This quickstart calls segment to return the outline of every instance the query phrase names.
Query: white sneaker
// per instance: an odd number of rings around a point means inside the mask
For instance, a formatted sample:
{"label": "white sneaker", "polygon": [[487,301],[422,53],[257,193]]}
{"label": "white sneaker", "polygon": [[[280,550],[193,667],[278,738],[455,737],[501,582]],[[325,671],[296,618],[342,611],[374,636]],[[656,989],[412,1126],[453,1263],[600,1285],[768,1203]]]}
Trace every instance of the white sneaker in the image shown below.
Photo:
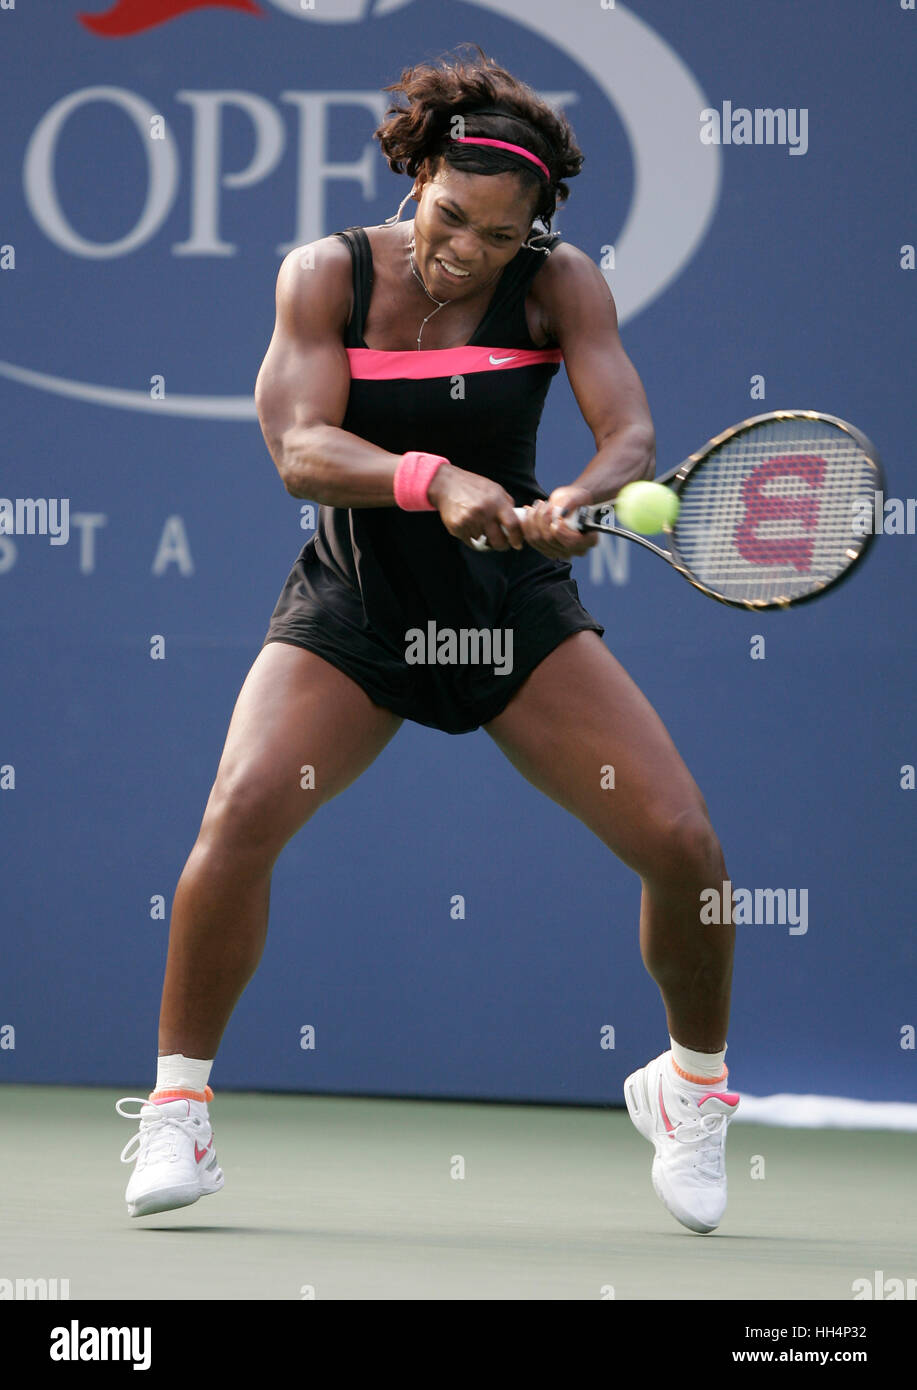
{"label": "white sneaker", "polygon": [[669,1050],[626,1078],[624,1092],[628,1111],[636,1128],[656,1149],[651,1173],[655,1192],[670,1213],[685,1226],[698,1233],[708,1233],[717,1227],[726,1209],[727,1183],[725,1168],[725,1146],[727,1126],[738,1108],[739,1095],[683,1081],[675,1071]]}
{"label": "white sneaker", "polygon": [[[122,1150],[121,1162],[137,1162],[126,1189],[127,1213],[133,1218],[192,1204],[202,1196],[214,1193],[224,1186],[224,1175],[217,1162],[207,1104],[214,1094],[208,1085],[203,1093],[179,1090],[156,1092],[147,1100],[137,1097],[125,1097],[116,1103],[116,1111],[127,1119],[140,1119],[140,1129]],[[140,1112],[125,1112],[121,1106],[132,1102],[140,1104]]]}

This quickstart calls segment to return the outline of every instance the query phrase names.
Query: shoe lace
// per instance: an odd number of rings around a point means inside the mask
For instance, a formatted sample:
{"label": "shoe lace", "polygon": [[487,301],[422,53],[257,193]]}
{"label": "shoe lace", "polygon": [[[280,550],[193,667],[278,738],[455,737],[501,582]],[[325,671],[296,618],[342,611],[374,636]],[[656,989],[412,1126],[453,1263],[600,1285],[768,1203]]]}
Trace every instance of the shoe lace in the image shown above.
{"label": "shoe lace", "polygon": [[673,1138],[687,1149],[693,1148],[695,1151],[691,1165],[697,1172],[719,1181],[725,1175],[723,1141],[728,1117],[721,1113],[700,1116],[694,1120],[683,1121],[674,1131]]}
{"label": "shoe lace", "polygon": [[[121,1108],[126,1104],[135,1103],[143,1107],[149,1105],[149,1100],[137,1097],[126,1097],[116,1102],[116,1112],[126,1118],[134,1120],[140,1119],[140,1126],[122,1150],[120,1162],[129,1163],[139,1156],[141,1145],[144,1145],[144,1159],[168,1156],[173,1153],[176,1131],[183,1132],[190,1121],[185,1117],[177,1117],[160,1113],[148,1118],[140,1118],[140,1111],[128,1111]],[[196,1119],[191,1122],[197,1126]]]}

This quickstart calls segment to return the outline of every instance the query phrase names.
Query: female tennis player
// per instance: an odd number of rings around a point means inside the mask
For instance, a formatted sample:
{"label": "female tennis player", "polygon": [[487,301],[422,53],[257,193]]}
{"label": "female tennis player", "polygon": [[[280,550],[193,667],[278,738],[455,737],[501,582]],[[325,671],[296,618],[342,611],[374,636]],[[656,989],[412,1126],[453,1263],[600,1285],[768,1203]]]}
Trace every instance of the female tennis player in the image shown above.
{"label": "female tennis player", "polygon": [[[653,1187],[672,1215],[695,1232],[713,1231],[726,1208],[725,1136],[739,1097],[728,1090],[725,1060],[734,928],[700,925],[701,892],[729,878],[703,797],[654,710],[601,640],[604,629],[581,605],[570,562],[597,542],[565,525],[561,514],[575,506],[612,499],[626,482],[654,477],[654,432],[644,389],[620,341],[613,298],[593,260],[550,232],[552,215],[584,161],[567,120],[479,49],[404,71],[377,136],[391,168],[414,181],[397,214],[382,225],[338,232],[288,254],[278,274],[275,330],[257,379],[256,402],[265,440],[289,494],[321,504],[316,533],[300,553],[278,600],[262,647],[241,689],[198,836],[175,892],[161,1014],[157,1079],[149,1100],[118,1101],[141,1125],[121,1157],[137,1161],[125,1194],[132,1217],[180,1207],[223,1187],[208,1110],[211,1065],[233,1009],[257,966],[266,937],[272,869],[283,847],[314,813],[358,778],[407,718],[455,735],[482,727],[529,782],[583,821],[643,881],[639,945],[665,1005],[670,1047],[624,1083],[630,1117],[654,1147]],[[536,432],[549,384],[562,360],[597,452],[547,497],[534,476]],[[419,664],[406,660],[410,633],[436,631],[512,633],[512,672],[479,662]],[[615,767],[615,790],[602,790],[600,769]],[[314,789],[303,790],[299,769],[314,766]],[[399,219],[409,197],[417,204],[412,222]],[[470,542],[483,533],[492,550],[479,553]]]}

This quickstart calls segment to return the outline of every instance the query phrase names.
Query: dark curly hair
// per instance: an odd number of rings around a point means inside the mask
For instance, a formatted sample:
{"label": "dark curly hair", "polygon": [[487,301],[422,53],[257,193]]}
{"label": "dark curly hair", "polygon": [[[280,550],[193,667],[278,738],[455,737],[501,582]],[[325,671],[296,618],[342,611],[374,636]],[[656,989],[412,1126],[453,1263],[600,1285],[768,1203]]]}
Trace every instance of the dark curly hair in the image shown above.
{"label": "dark curly hair", "polygon": [[[392,171],[415,176],[427,159],[434,173],[441,159],[462,172],[490,175],[509,171],[520,176],[527,188],[538,195],[534,216],[548,231],[558,203],[566,202],[570,190],[565,180],[578,174],[585,160],[566,118],[553,110],[531,88],[487,56],[478,44],[463,44],[434,63],[422,63],[403,70],[400,79],[382,90],[406,96],[409,105],[392,104],[374,134]],[[551,171],[547,181],[524,157],[491,147],[459,144],[452,138],[453,120],[458,114],[464,118],[464,134],[507,141],[532,151]],[[466,59],[455,55],[463,49],[477,49],[477,56]]]}

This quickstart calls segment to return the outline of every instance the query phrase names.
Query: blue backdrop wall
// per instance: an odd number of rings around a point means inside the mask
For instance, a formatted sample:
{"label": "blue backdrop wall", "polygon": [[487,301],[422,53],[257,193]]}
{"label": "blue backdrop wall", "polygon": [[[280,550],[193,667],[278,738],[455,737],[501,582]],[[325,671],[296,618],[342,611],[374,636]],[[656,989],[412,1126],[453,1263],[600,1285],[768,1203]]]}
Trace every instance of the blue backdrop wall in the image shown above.
{"label": "blue backdrop wall", "polygon": [[[87,17],[88,0],[34,0],[0,8],[0,396],[4,497],[70,498],[69,543],[34,534],[0,536],[2,920],[0,1080],[150,1085],[172,892],[200,822],[237,691],[258,650],[278,591],[307,534],[261,440],[250,393],[272,329],[275,272],[286,249],[349,224],[376,224],[393,213],[409,185],[389,172],[371,136],[401,67],[471,39],[567,110],[587,160],[554,226],[608,270],[627,348],[649,392],[662,472],[734,420],[781,406],[818,408],[854,421],[879,445],[894,498],[914,493],[915,186],[912,143],[917,13],[897,0],[764,0],[754,5],[477,0],[205,5],[156,24],[159,0],[123,0]],[[215,1086],[617,1103],[625,1074],[667,1046],[664,1013],[636,946],[640,882],[584,827],[525,783],[482,731],[456,738],[406,722],[375,764],[288,845],[275,871],[268,950],[231,1023],[213,1075]],[[883,534],[855,579],[820,602],[787,614],[750,616],[707,601],[647,553],[608,541],[575,565],[582,601],[606,625],[605,641],[653,701],[706,796],[735,886],[807,890],[807,931],[773,923],[740,927],[729,1061],[738,1088],[911,1099],[915,1081],[914,816],[914,536]],[[593,449],[563,371],[549,394],[539,441],[539,479],[546,490],[575,478]],[[785,144],[704,144],[702,112],[724,106],[787,112]],[[165,637],[165,660],[150,659],[153,635]]]}

